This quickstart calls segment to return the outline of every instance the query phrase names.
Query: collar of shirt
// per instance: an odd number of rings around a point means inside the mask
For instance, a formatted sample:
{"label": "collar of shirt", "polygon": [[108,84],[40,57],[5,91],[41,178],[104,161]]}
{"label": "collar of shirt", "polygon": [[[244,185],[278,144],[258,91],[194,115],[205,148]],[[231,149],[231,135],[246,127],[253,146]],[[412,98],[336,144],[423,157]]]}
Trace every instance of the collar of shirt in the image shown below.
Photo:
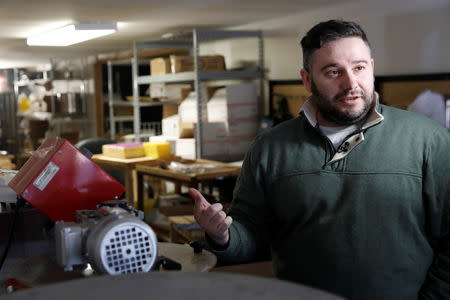
{"label": "collar of shirt", "polygon": [[[302,106],[299,113],[303,111],[305,116],[310,124],[314,127],[318,126],[318,122],[316,117],[317,111],[317,107],[310,97],[309,97]],[[361,129],[365,129],[374,125],[382,121],[384,118],[377,110],[378,105],[379,101],[379,96],[377,92],[374,92],[375,100],[376,104],[371,109],[369,113],[369,117],[365,121],[361,128]],[[349,126],[345,126],[344,129]]]}

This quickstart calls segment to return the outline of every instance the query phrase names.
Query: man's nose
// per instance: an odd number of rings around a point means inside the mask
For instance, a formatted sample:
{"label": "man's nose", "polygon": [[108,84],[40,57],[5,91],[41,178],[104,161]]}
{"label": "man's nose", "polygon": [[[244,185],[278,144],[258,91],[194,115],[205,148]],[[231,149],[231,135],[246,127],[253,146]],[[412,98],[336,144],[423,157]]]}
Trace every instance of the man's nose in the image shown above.
{"label": "man's nose", "polygon": [[351,72],[345,72],[342,78],[342,85],[343,89],[351,89],[349,90],[356,88],[358,85],[357,76]]}

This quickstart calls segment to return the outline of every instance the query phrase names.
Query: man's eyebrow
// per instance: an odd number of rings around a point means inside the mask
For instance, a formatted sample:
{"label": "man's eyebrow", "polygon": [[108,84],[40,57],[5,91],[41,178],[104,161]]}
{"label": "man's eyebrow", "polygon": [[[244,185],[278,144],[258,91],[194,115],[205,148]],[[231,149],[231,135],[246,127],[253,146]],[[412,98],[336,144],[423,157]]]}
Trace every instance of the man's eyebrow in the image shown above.
{"label": "man's eyebrow", "polygon": [[368,61],[363,59],[361,60],[359,60],[353,61],[353,64],[357,64],[361,63],[368,64]]}
{"label": "man's eyebrow", "polygon": [[327,64],[320,69],[320,71],[323,71],[328,68],[332,67],[336,67],[339,65],[335,63],[330,63],[328,64]]}
{"label": "man's eyebrow", "polygon": [[[330,63],[328,64],[327,64],[320,69],[322,71],[323,71],[328,68],[333,67],[337,67],[340,65],[336,63]],[[352,64],[358,64],[362,63],[364,64],[368,64],[368,61],[363,59],[361,60],[357,60],[352,62]]]}

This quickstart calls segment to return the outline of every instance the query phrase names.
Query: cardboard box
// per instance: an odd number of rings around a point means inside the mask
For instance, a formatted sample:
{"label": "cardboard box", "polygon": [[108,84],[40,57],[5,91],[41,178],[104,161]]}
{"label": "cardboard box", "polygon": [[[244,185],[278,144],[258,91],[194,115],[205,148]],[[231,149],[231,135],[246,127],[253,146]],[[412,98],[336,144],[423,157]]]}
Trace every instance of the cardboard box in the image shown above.
{"label": "cardboard box", "polygon": [[189,94],[193,87],[189,84],[175,84],[155,83],[151,83],[149,89],[150,87],[150,96],[153,98],[160,98],[161,101],[177,101],[177,100],[181,101],[185,99]]}
{"label": "cardboard box", "polygon": [[162,110],[162,117],[163,119],[174,115],[178,114],[178,110],[179,106],[178,104],[165,104],[167,105],[163,105]]}
{"label": "cardboard box", "polygon": [[[222,160],[227,157],[229,152],[228,148],[226,128],[225,124],[220,122],[216,123],[204,123],[202,127],[202,157],[204,158],[217,159]],[[176,148],[175,155],[180,156],[184,158],[191,159],[195,159],[196,155],[196,143],[194,138],[180,138],[176,140]]]}
{"label": "cardboard box", "polygon": [[150,69],[151,75],[162,75],[171,73],[171,66],[170,59],[166,58],[158,57],[160,58],[155,58],[151,60],[150,61]]}
{"label": "cardboard box", "polygon": [[170,136],[178,138],[189,138],[194,137],[194,123],[188,122],[180,122],[179,115],[175,115],[162,119],[162,134],[166,136]]}
{"label": "cardboard box", "polygon": [[177,114],[162,119],[162,135],[167,136],[178,138],[180,135],[179,118],[178,114]]}
{"label": "cardboard box", "polygon": [[[220,161],[230,161],[229,149],[230,145],[226,141],[210,140],[202,143],[202,158],[215,160]],[[185,139],[177,139],[176,146],[175,155],[183,158],[184,159],[196,159],[196,144],[194,138],[187,138]],[[237,155],[234,156],[237,157]]]}
{"label": "cardboard box", "polygon": [[202,137],[203,141],[220,140],[225,139],[228,135],[227,124],[223,122],[204,122],[206,123],[202,123]]}
{"label": "cardboard box", "polygon": [[164,87],[165,87],[165,83],[151,83],[146,93],[150,95],[150,97],[156,98],[160,98],[165,96],[165,92]]}
{"label": "cardboard box", "polygon": [[[210,140],[202,142],[202,158],[218,160],[227,160],[229,156],[229,143],[225,140]],[[196,160],[196,142],[194,138],[181,138],[176,140],[175,155],[183,158],[184,159],[189,159]]]}
{"label": "cardboard box", "polygon": [[[199,71],[216,71],[225,70],[225,63],[224,56],[220,55],[209,55],[207,56],[200,56],[199,67]],[[194,71],[194,56],[180,56],[170,55],[171,72],[173,73],[186,72],[190,72]]]}
{"label": "cardboard box", "polygon": [[180,122],[179,125],[179,137],[182,138],[190,138],[194,137],[194,123],[188,122]]}
{"label": "cardboard box", "polygon": [[[197,100],[196,91],[192,91],[185,100],[183,100],[179,106],[178,113],[180,117],[180,122],[187,123],[195,123],[198,121],[197,104]],[[202,105],[202,121],[205,122],[207,121],[207,111],[206,113],[207,107],[206,103],[208,98],[202,97],[203,102]],[[202,90],[203,95],[206,95],[205,90]]]}
{"label": "cardboard box", "polygon": [[227,122],[250,121],[254,122],[258,120],[258,107],[256,86],[252,83],[245,83],[243,84],[239,84],[229,85],[224,88],[218,89],[207,104],[207,118],[209,122]]}
{"label": "cardboard box", "polygon": [[224,123],[226,124],[227,132],[229,137],[238,137],[251,139],[255,138],[258,133],[259,125],[259,124],[256,118],[254,121],[245,121],[229,123]]}
{"label": "cardboard box", "polygon": [[[197,95],[196,91],[191,91],[185,99],[181,103],[178,110],[180,117],[181,122],[191,122],[196,123],[198,119],[197,116]],[[218,89],[223,88],[220,86],[208,86],[202,83],[200,89],[202,104],[202,114],[203,112],[202,118],[203,122],[207,122],[207,106],[206,104],[211,98]]]}
{"label": "cardboard box", "polygon": [[114,106],[114,116],[129,116],[133,115],[133,107],[131,106]]}
{"label": "cardboard box", "polygon": [[166,97],[163,98],[162,101],[181,101],[185,99],[189,94],[192,90],[192,87],[188,84],[186,85],[166,85],[165,87],[165,91]]}
{"label": "cardboard box", "polygon": [[178,139],[176,140],[175,153],[176,156],[179,156],[185,159],[190,159],[195,160],[196,158],[196,146],[195,139],[193,138],[181,138],[183,139]]}
{"label": "cardboard box", "polygon": [[227,103],[225,99],[219,99],[213,98],[211,103],[208,103],[207,108],[208,121],[213,122],[234,122],[251,121],[253,122],[258,120],[258,109],[255,103]]}
{"label": "cardboard box", "polygon": [[227,160],[229,155],[229,144],[223,139],[219,140],[209,140],[202,143],[202,158],[210,159],[220,161]]}

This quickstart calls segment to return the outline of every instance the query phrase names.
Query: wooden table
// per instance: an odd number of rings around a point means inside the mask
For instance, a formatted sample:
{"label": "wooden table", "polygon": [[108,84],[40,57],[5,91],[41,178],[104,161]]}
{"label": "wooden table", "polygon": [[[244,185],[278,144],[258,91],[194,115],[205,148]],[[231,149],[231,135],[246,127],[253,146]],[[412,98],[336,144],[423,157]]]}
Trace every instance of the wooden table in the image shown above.
{"label": "wooden table", "polygon": [[195,215],[180,215],[178,216],[172,216],[168,217],[170,224],[169,238],[169,242],[186,244],[195,241],[204,240],[205,233],[203,229],[196,229],[190,230],[178,227],[181,225],[188,225],[192,224],[196,222],[194,216]]}
{"label": "wooden table", "polygon": [[135,194],[137,189],[137,185],[135,179],[134,181],[135,175],[134,176],[136,166],[141,165],[153,165],[157,164],[157,160],[149,157],[145,157],[125,159],[109,157],[101,154],[96,154],[91,157],[91,160],[103,168],[109,168],[124,171],[125,176],[126,199],[128,204],[133,205],[136,199]]}
{"label": "wooden table", "polygon": [[[183,162],[184,165],[192,167],[193,170],[200,165],[214,165],[214,167],[210,167],[195,171],[186,173],[163,167],[163,165],[136,165],[137,183],[137,208],[142,211],[144,199],[143,180],[143,176],[149,176],[157,180],[167,180],[175,183],[176,189],[180,189],[181,184],[190,187],[197,187],[200,182],[206,182],[211,181],[219,177],[238,177],[241,167],[221,162],[202,159],[195,160],[197,161]],[[157,199],[158,194],[154,192],[155,199]]]}

